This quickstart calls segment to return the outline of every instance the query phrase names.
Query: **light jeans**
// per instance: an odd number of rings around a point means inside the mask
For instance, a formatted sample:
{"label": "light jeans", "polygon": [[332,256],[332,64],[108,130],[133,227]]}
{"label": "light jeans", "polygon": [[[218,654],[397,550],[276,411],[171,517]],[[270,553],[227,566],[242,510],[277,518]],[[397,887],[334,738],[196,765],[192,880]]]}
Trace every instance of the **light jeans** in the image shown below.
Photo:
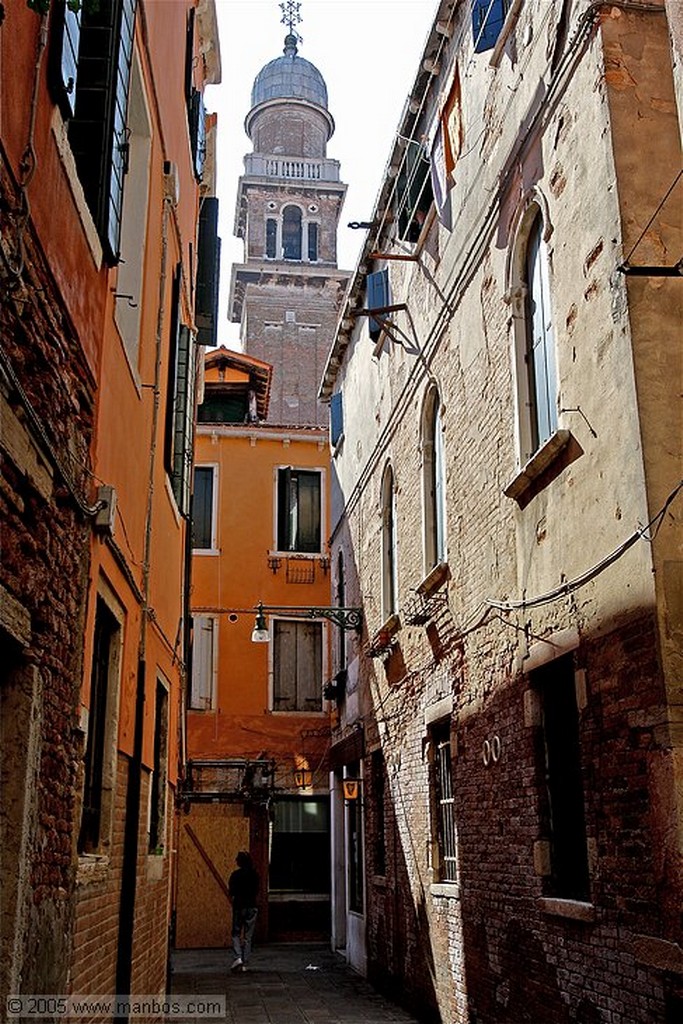
{"label": "light jeans", "polygon": [[257,917],[257,907],[249,907],[241,910],[233,910],[232,929],[232,940],[233,948],[236,958],[240,958],[246,964],[251,954],[252,941]]}

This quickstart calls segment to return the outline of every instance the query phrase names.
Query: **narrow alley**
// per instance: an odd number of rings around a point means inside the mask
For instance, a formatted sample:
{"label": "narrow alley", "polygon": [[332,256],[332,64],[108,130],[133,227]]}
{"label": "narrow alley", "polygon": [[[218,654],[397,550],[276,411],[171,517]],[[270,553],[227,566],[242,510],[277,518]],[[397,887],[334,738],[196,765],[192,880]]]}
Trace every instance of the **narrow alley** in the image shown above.
{"label": "narrow alley", "polygon": [[397,1024],[418,1024],[419,1020],[382,996],[363,978],[348,967],[340,957],[323,944],[270,944],[255,950],[250,967],[246,973],[234,973],[228,968],[233,958],[229,950],[184,950],[173,953],[171,989],[173,994],[210,996],[227,996],[227,1012],[225,1017],[216,1018],[217,1024],[383,1024],[388,1021]]}

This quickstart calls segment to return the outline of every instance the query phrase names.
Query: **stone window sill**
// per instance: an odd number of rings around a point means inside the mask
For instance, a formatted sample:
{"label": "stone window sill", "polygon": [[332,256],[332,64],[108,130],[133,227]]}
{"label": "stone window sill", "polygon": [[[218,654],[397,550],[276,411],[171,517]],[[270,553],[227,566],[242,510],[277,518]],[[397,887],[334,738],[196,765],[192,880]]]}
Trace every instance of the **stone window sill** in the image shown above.
{"label": "stone window sill", "polygon": [[522,468],[504,489],[504,494],[522,504],[527,493],[541,476],[560,456],[567,447],[572,437],[571,432],[566,429],[560,429],[555,432]]}
{"label": "stone window sill", "polygon": [[110,860],[108,855],[86,854],[81,854],[78,859],[77,876],[76,881],[79,886],[99,883],[107,880],[109,875]]}
{"label": "stone window sill", "polygon": [[439,883],[432,883],[430,887],[430,894],[435,897],[455,899],[459,899],[459,885],[455,882],[441,882]]}
{"label": "stone window sill", "polygon": [[590,923],[595,921],[595,908],[593,904],[576,900],[547,897],[542,897],[537,901],[541,911],[549,915],[563,917],[568,919]]}

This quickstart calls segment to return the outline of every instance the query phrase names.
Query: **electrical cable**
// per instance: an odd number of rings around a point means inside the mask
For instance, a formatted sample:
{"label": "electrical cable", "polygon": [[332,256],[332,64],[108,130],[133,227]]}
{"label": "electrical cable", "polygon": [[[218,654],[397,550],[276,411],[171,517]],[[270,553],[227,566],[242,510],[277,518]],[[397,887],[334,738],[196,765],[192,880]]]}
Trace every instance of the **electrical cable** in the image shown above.
{"label": "electrical cable", "polygon": [[659,213],[662,209],[680,179],[683,175],[683,167],[677,175],[642,231],[636,242],[623,262],[622,266],[628,266],[632,256]]}
{"label": "electrical cable", "polygon": [[592,566],[581,574],[541,595],[516,601],[499,601],[486,597],[485,602],[489,607],[504,611],[522,610],[550,603],[559,597],[563,597],[586,585],[598,576],[620,558],[640,539],[644,538],[655,523],[657,533],[666,512],[683,487],[682,479],[671,492],[659,512],[643,527],[636,530],[622,543],[599,562]]}

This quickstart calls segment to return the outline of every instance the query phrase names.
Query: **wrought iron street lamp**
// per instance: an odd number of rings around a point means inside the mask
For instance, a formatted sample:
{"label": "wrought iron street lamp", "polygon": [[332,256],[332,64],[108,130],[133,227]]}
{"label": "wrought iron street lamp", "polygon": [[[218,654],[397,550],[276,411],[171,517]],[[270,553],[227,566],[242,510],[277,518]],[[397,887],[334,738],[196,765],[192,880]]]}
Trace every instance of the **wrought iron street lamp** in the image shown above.
{"label": "wrought iron street lamp", "polygon": [[279,614],[289,617],[312,619],[324,618],[332,622],[343,630],[355,630],[360,632],[362,625],[362,608],[331,606],[292,607],[284,606],[265,606],[260,601],[257,606],[255,624],[251,638],[254,643],[269,643],[270,636],[266,619],[266,613],[273,614]]}

